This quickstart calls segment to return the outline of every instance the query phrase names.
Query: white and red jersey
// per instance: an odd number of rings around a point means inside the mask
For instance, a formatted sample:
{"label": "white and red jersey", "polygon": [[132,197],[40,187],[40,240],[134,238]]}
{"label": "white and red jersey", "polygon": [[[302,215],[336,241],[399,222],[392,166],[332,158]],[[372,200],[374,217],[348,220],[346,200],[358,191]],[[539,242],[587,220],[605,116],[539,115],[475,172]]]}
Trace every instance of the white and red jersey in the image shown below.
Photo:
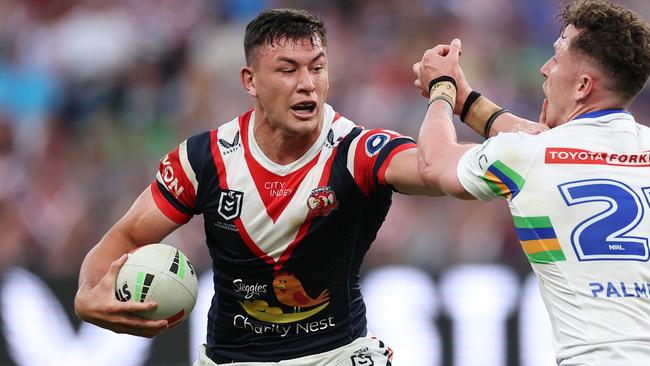
{"label": "white and red jersey", "polygon": [[637,123],[631,115],[621,110],[607,110],[584,114],[569,122],[538,135],[514,134],[500,134],[467,152],[460,161],[457,170],[459,179],[467,191],[479,199],[486,200],[499,196],[507,199],[521,246],[538,278],[541,293],[550,316],[559,365],[586,365],[633,366],[650,365],[650,254],[648,241],[650,237],[650,129]]}
{"label": "white and red jersey", "polygon": [[157,176],[151,187],[155,201],[163,213],[177,223],[185,223],[194,215],[203,213],[208,247],[213,260],[215,294],[208,318],[207,355],[217,363],[237,361],[278,361],[332,350],[366,334],[365,306],[359,288],[359,270],[364,256],[384,220],[391,202],[392,189],[384,179],[385,171],[393,156],[401,151],[415,147],[413,140],[391,131],[379,129],[363,129],[326,106],[323,128],[316,142],[299,160],[287,165],[277,165],[264,155],[254,138],[255,113],[250,111],[215,130],[197,135],[183,142],[174,150],[162,158]]}

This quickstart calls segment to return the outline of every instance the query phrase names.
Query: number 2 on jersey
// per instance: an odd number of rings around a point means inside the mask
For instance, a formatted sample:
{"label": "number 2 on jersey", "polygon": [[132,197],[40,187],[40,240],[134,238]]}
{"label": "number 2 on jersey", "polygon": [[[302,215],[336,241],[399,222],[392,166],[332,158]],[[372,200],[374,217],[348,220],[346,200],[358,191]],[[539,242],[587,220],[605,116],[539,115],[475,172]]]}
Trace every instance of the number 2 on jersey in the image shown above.
{"label": "number 2 on jersey", "polygon": [[578,224],[571,232],[571,242],[579,261],[604,260],[625,260],[648,261],[650,254],[648,246],[648,238],[628,235],[633,230],[645,221],[649,225],[648,218],[644,218],[646,204],[650,207],[650,187],[642,188],[643,199],[631,188],[622,182],[606,179],[592,179],[565,183],[558,186],[559,191],[566,202],[567,206],[582,205],[595,202],[606,203],[608,207]]}

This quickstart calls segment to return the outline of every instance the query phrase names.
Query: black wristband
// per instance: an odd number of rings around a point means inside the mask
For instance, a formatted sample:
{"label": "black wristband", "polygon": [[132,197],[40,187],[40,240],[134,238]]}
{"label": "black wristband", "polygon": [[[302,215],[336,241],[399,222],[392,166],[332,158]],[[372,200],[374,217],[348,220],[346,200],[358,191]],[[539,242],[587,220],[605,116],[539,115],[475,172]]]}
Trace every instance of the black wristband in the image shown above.
{"label": "black wristband", "polygon": [[499,110],[498,110],[491,115],[488,119],[485,126],[484,136],[486,139],[489,138],[489,133],[492,126],[497,117],[505,113],[509,113],[509,110],[503,108]]}
{"label": "black wristband", "polygon": [[460,119],[463,123],[465,120],[465,118],[471,106],[481,95],[481,94],[475,91],[472,91],[468,96],[464,104],[460,115]]}
{"label": "black wristband", "polygon": [[431,93],[431,90],[436,83],[443,81],[447,81],[451,82],[454,86],[455,89],[457,89],[457,85],[455,80],[453,77],[444,75],[444,76],[437,77],[430,81],[428,88],[429,94]]}

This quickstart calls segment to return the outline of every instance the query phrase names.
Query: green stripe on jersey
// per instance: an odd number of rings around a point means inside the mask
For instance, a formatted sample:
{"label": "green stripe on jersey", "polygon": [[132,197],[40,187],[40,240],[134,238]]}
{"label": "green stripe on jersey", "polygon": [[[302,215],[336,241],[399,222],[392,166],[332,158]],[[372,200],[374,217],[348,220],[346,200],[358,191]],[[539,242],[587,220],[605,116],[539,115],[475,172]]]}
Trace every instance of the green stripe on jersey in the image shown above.
{"label": "green stripe on jersey", "polygon": [[502,161],[496,160],[492,165],[495,167],[514,182],[517,187],[518,187],[520,191],[524,185],[525,181],[523,177],[522,177],[517,173],[506,165],[501,162]]}
{"label": "green stripe on jersey", "polygon": [[566,258],[562,250],[554,250],[548,251],[540,252],[532,254],[525,254],[528,258],[529,262],[533,263],[546,264],[555,262],[560,261],[565,261]]}
{"label": "green stripe on jersey", "polygon": [[526,217],[512,216],[513,218],[514,224],[516,228],[551,228],[552,226],[549,216],[531,217]]}

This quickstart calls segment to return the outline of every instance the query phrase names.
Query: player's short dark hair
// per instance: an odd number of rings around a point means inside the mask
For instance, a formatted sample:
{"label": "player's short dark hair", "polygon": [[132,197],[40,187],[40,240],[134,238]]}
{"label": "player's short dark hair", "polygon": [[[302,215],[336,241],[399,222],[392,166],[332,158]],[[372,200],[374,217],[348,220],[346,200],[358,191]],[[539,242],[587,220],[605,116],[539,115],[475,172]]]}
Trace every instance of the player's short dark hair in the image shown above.
{"label": "player's short dark hair", "polygon": [[613,82],[610,88],[617,92],[627,101],[631,100],[642,90],[650,74],[650,28],[644,19],[635,12],[620,5],[603,0],[572,0],[565,8],[561,16],[565,25],[572,25],[582,32],[571,42],[570,49],[588,57],[598,65]]}
{"label": "player's short dark hair", "polygon": [[252,61],[254,52],[256,47],[266,44],[272,45],[283,40],[297,40],[309,38],[313,46],[320,42],[323,47],[326,47],[326,30],[323,21],[306,10],[296,9],[271,9],[261,13],[247,25],[244,43],[244,48],[247,65],[250,65]]}

